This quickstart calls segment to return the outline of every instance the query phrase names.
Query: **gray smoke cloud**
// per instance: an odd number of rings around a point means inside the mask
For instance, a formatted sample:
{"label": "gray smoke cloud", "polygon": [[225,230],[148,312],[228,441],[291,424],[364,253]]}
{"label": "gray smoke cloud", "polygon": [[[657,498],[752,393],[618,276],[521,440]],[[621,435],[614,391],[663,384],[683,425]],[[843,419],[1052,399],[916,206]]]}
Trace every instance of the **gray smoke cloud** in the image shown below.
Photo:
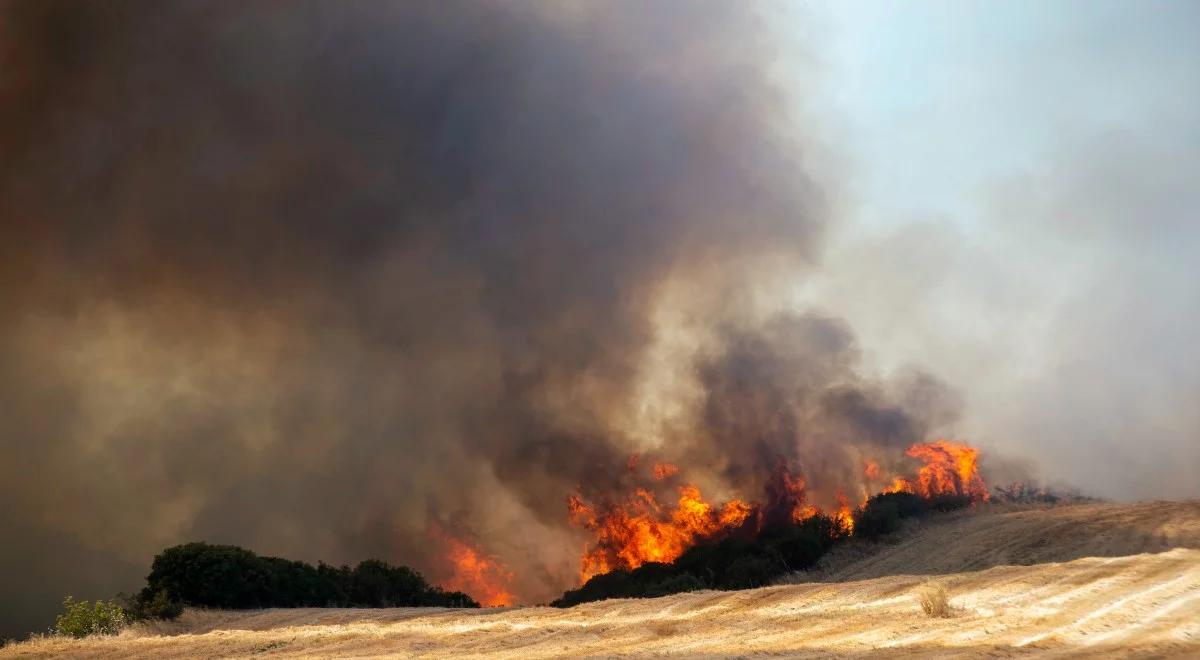
{"label": "gray smoke cloud", "polygon": [[483,3],[5,3],[0,19],[0,199],[0,322],[0,477],[4,634],[45,626],[61,595],[101,596],[136,587],[155,551],[198,538],[311,561],[345,562],[373,556],[414,566],[438,578],[439,558],[426,530],[443,524],[516,568],[514,588],[524,602],[545,601],[573,584],[582,537],[568,525],[563,498],[573,491],[603,493],[625,485],[627,456],[651,450],[691,466],[711,494],[755,497],[774,453],[801,463],[809,480],[861,470],[859,447],[898,448],[954,421],[955,397],[925,376],[878,384],[858,375],[858,350],[846,325],[830,318],[771,311],[772,288],[811,264],[826,226],[821,189],[799,164],[804,148],[780,132],[782,101],[765,71],[772,56],[759,16],[736,3],[579,4]]}
{"label": "gray smoke cloud", "polygon": [[823,52],[832,83],[819,116],[840,118],[850,193],[827,237],[820,271],[801,282],[802,298],[849,322],[880,369],[912,362],[954,385],[966,404],[958,429],[995,459],[997,449],[1026,458],[1044,480],[1073,485],[1092,495],[1123,500],[1200,497],[1200,482],[1192,476],[1200,462],[1200,363],[1193,348],[1200,329],[1200,186],[1200,43],[1192,37],[1200,6],[1170,2],[1147,7],[1101,0],[1086,13],[1034,3],[927,3],[884,12],[856,3],[813,4],[829,20]]}

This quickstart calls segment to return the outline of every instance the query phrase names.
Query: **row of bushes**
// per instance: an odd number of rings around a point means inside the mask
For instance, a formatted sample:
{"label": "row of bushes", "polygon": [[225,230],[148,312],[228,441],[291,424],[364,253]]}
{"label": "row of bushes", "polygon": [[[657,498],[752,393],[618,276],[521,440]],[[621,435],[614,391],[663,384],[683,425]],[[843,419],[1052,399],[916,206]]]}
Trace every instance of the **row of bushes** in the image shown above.
{"label": "row of bushes", "polygon": [[477,602],[464,593],[446,591],[428,584],[418,572],[405,566],[393,566],[378,560],[366,560],[353,567],[345,566],[335,567],[320,562],[317,566],[276,557],[263,557],[241,547],[195,542],[169,548],[155,557],[146,585],[130,602],[129,608],[134,618],[172,618],[185,605],[229,609],[244,609],[274,607],[382,607],[413,606],[480,607]]}
{"label": "row of bushes", "polygon": [[[632,570],[619,570],[595,576],[578,589],[568,591],[550,604],[559,607],[569,607],[581,603],[612,598],[645,598],[702,589],[734,590],[767,585],[783,574],[811,568],[836,544],[849,536],[848,531],[837,521],[825,515],[817,515],[799,522],[765,529],[752,539],[729,538],[692,547],[672,563],[649,563]],[[946,511],[968,506],[971,501],[968,497],[944,496],[928,499],[902,492],[875,495],[856,511],[853,518],[855,536],[874,540],[899,529],[903,519],[923,515],[932,511]]]}
{"label": "row of bushes", "polygon": [[854,513],[854,530],[856,536],[870,540],[875,540],[882,536],[899,530],[904,519],[924,515],[931,512],[945,512],[968,507],[972,501],[972,497],[948,494],[925,498],[907,492],[881,493],[872,497]]}
{"label": "row of bushes", "polygon": [[336,567],[321,563],[315,566],[302,562],[258,555],[241,547],[195,542],[169,548],[155,557],[144,588],[133,596],[121,595],[119,601],[76,601],[69,595],[64,601],[64,612],[57,617],[54,629],[58,634],[80,637],[97,634],[115,634],[132,621],[177,618],[186,606],[234,609],[277,607],[385,607],[410,606],[479,607],[479,603],[464,593],[447,591],[428,584],[419,573],[405,566],[393,566],[378,560],[366,560],[354,567],[344,566]]}
{"label": "row of bushes", "polygon": [[[118,605],[115,601],[75,602],[69,596],[55,626],[58,633],[79,636],[115,632],[132,620],[176,618],[185,605],[227,609],[278,607],[384,607],[407,606],[479,607],[479,603],[464,593],[446,591],[428,584],[419,573],[405,566],[393,566],[378,560],[365,560],[353,568],[345,565],[338,567],[261,556],[240,547],[196,542],[169,548],[155,557],[145,588]],[[819,514],[799,523],[779,525],[763,530],[752,538],[729,538],[692,547],[672,563],[649,563],[632,570],[619,570],[593,577],[579,589],[568,591],[551,605],[566,607],[585,602],[620,597],[652,597],[701,589],[742,589],[767,585],[784,573],[808,569],[849,533],[839,521]],[[854,513],[854,530],[857,537],[876,539],[899,529],[904,519],[936,511],[944,511],[969,506],[970,498],[951,496],[923,499],[907,492],[875,495]]]}

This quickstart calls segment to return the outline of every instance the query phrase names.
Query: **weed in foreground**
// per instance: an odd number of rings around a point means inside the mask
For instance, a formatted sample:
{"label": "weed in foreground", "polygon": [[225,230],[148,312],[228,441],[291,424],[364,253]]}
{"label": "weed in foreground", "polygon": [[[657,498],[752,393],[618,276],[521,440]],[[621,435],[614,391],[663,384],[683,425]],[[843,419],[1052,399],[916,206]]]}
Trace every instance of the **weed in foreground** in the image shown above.
{"label": "weed in foreground", "polygon": [[951,614],[951,608],[947,591],[945,587],[939,583],[929,582],[920,587],[917,594],[920,605],[926,615],[933,618],[949,618]]}

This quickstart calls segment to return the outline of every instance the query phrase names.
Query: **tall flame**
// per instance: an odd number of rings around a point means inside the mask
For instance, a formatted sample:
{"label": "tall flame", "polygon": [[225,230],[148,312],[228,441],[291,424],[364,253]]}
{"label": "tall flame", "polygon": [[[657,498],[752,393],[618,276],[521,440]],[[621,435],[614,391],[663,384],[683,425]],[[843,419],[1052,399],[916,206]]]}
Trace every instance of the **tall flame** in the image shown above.
{"label": "tall flame", "polygon": [[905,454],[921,460],[926,464],[919,469],[915,484],[908,482],[906,490],[927,498],[942,495],[966,496],[976,500],[987,501],[989,497],[987,488],[978,472],[978,462],[979,450],[964,444],[943,440],[933,442],[913,445]]}
{"label": "tall flame", "polygon": [[739,500],[732,500],[717,508],[705,501],[699,489],[692,484],[678,488],[679,497],[674,509],[664,509],[650,491],[640,488],[623,502],[612,504],[598,510],[574,494],[567,499],[572,522],[593,532],[597,538],[591,548],[585,551],[580,568],[581,582],[592,576],[620,568],[631,569],[648,562],[671,562],[698,540],[740,527],[751,515],[753,507]]}
{"label": "tall flame", "polygon": [[846,495],[839,490],[836,495],[838,501],[839,507],[833,517],[848,534],[852,534],[854,527],[853,510]]}
{"label": "tall flame", "polygon": [[[593,532],[594,538],[583,551],[580,568],[581,584],[592,576],[618,569],[632,569],[648,562],[671,562],[699,541],[722,537],[752,524],[758,529],[789,523],[797,523],[819,514],[827,514],[848,534],[853,534],[855,506],[842,487],[833,488],[817,500],[838,503],[827,512],[808,501],[807,480],[782,460],[766,481],[762,506],[734,499],[718,507],[704,500],[699,489],[691,484],[678,487],[678,499],[673,508],[660,505],[654,493],[642,487],[623,499],[596,507],[574,494],[567,499],[571,523]],[[976,502],[988,500],[988,490],[978,472],[979,451],[971,446],[946,440],[914,444],[904,454],[922,462],[915,472],[904,476],[887,474],[876,459],[865,461],[862,483],[849,484],[865,504],[870,487],[886,492],[910,492],[926,499],[942,495],[965,496]],[[650,473],[656,482],[681,472],[675,464],[655,463]],[[637,470],[637,462],[632,460],[628,468]]]}
{"label": "tall flame", "polygon": [[487,554],[478,548],[450,534],[439,526],[433,525],[430,529],[430,536],[440,543],[444,554],[443,572],[448,575],[439,584],[447,590],[464,592],[479,601],[481,605],[489,607],[511,605],[515,601],[510,589],[514,574],[495,557]]}

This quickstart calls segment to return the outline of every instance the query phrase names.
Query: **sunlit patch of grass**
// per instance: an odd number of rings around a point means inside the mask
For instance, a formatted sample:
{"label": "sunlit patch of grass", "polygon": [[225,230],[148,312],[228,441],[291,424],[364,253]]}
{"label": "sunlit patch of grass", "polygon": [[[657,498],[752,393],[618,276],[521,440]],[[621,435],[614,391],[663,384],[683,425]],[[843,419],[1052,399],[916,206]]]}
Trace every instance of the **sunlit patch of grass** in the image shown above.
{"label": "sunlit patch of grass", "polygon": [[952,611],[947,590],[941,583],[927,582],[920,587],[917,594],[919,603],[925,614],[932,618],[950,618]]}

